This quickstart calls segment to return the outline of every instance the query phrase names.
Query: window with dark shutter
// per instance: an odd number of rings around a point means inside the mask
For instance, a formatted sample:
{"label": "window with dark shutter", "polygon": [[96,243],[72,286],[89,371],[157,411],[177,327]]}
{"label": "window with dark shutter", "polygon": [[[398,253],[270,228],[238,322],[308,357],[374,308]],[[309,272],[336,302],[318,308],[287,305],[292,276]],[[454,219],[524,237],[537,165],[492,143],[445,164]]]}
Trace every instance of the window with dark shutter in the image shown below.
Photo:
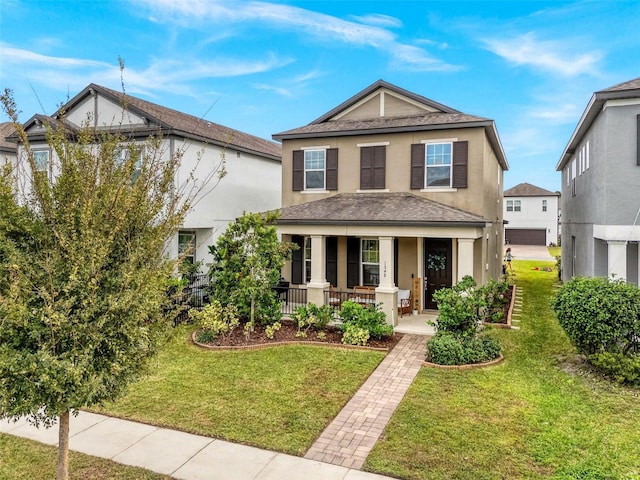
{"label": "window with dark shutter", "polygon": [[299,285],[303,283],[303,276],[304,242],[304,237],[300,236],[294,235],[291,241],[299,247],[292,252],[291,269],[291,283]]}
{"label": "window with dark shutter", "polygon": [[292,187],[293,191],[300,191],[304,190],[304,151],[300,150],[294,150],[293,153],[293,176],[292,174],[293,183]]}
{"label": "window with dark shutter", "polygon": [[347,288],[352,288],[360,284],[360,239],[355,237],[347,237]]}
{"label": "window with dark shutter", "polygon": [[410,189],[420,189],[424,188],[424,179],[425,157],[425,144],[411,144],[411,161],[410,184]]}
{"label": "window with dark shutter", "polygon": [[467,188],[468,152],[468,141],[453,142],[452,163],[453,163],[452,182],[452,188]]}
{"label": "window with dark shutter", "polygon": [[360,189],[364,190],[369,189],[385,189],[386,161],[386,146],[369,146],[361,148]]}
{"label": "window with dark shutter", "polygon": [[328,190],[338,190],[338,148],[331,148],[326,150],[326,184],[325,188]]}

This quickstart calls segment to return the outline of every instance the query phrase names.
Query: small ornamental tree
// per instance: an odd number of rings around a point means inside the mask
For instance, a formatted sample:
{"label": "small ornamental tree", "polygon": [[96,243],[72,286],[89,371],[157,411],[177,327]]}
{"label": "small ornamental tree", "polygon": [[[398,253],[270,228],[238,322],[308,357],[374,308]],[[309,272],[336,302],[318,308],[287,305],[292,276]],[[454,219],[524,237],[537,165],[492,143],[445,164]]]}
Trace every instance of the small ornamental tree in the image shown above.
{"label": "small ornamental tree", "polygon": [[[143,373],[168,324],[162,309],[167,307],[167,279],[176,269],[176,262],[166,258],[165,247],[181,223],[192,199],[200,190],[189,184],[176,186],[174,180],[181,154],[171,156],[162,151],[159,137],[149,138],[142,151],[131,139],[119,134],[100,133],[87,125],[71,129],[63,117],[47,127],[46,135],[55,174],[52,178],[39,171],[28,138],[17,118],[17,112],[11,91],[5,90],[2,99],[4,110],[12,120],[20,138],[20,175],[6,171],[0,177],[0,372],[0,418],[16,419],[23,416],[36,425],[50,426],[59,418],[58,480],[68,479],[68,449],[69,415],[84,407],[115,399]],[[130,149],[126,160],[121,153],[123,148]],[[143,151],[141,165],[135,164]]]}
{"label": "small ornamental tree", "polygon": [[280,278],[281,270],[286,260],[290,258],[294,245],[279,241],[274,223],[277,219],[277,213],[269,212],[265,214],[244,212],[242,216],[228,226],[227,230],[218,238],[216,244],[208,248],[214,259],[209,272],[211,282],[212,296],[223,305],[233,304],[237,307],[239,315],[248,321],[251,329],[257,320],[265,326],[281,320],[281,306],[274,289]]}

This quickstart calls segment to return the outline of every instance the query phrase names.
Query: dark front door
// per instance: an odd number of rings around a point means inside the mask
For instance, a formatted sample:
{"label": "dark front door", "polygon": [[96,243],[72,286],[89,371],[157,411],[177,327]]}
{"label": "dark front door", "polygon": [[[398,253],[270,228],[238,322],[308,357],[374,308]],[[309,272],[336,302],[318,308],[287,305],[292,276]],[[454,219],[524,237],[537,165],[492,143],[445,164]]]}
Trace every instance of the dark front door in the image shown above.
{"label": "dark front door", "polygon": [[433,299],[433,293],[439,289],[452,286],[452,239],[434,239],[426,238],[424,241],[424,262],[425,280],[424,284],[425,292],[425,309],[436,309],[437,305]]}

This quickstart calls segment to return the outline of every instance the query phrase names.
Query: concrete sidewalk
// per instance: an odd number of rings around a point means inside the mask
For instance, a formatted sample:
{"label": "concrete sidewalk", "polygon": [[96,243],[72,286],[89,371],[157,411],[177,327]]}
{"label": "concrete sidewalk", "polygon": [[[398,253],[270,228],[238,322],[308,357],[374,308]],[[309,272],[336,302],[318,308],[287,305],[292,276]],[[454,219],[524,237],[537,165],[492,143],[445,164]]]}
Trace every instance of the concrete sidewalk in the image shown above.
{"label": "concrete sidewalk", "polygon": [[[352,469],[224,441],[81,411],[77,417],[70,417],[70,450],[109,459],[119,463],[140,467],[178,479],[191,480],[287,480],[291,479],[320,480],[381,480],[389,478]],[[50,445],[57,445],[58,427],[36,429],[23,420],[14,423],[3,419],[0,423],[0,432],[27,438]]]}

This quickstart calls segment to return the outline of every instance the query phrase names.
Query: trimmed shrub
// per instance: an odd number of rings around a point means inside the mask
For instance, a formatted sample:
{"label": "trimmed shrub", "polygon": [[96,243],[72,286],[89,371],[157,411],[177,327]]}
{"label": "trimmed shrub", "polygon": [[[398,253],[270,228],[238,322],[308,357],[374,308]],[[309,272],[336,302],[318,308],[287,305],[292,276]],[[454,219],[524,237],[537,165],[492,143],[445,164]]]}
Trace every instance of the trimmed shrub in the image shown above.
{"label": "trimmed shrub", "polygon": [[298,332],[302,332],[307,333],[311,329],[318,331],[323,330],[333,318],[334,310],[330,305],[324,305],[319,307],[312,303],[307,305],[297,307],[291,317],[297,326]]}
{"label": "trimmed shrub", "polygon": [[618,353],[610,353],[606,352],[590,355],[588,358],[590,363],[606,375],[612,378],[619,383],[636,386],[640,386],[640,357],[636,356],[628,356]]}
{"label": "trimmed shrub", "polygon": [[213,302],[207,305],[202,310],[193,309],[189,311],[189,316],[194,322],[198,326],[202,329],[197,335],[197,339],[203,343],[209,343],[220,335],[223,338],[234,330],[239,324],[238,312],[236,307],[230,304],[224,307],[215,299]]}
{"label": "trimmed shrub", "polygon": [[444,365],[457,365],[481,363],[498,358],[501,352],[501,346],[498,341],[486,335],[470,337],[457,337],[450,333],[439,333],[431,339],[427,345],[427,360],[433,363]]}
{"label": "trimmed shrub", "polygon": [[345,329],[343,334],[342,341],[343,344],[352,345],[356,345],[365,346],[370,338],[369,331],[365,330],[367,329],[360,328],[353,324],[349,324]]}
{"label": "trimmed shrub", "polygon": [[343,332],[346,332],[347,328],[352,325],[367,331],[370,338],[379,339],[393,334],[393,326],[386,323],[386,314],[380,310],[378,306],[369,306],[365,308],[361,305],[352,301],[347,301],[342,304],[340,315],[342,322],[340,327]]}
{"label": "trimmed shrub", "polygon": [[640,288],[620,280],[613,281],[602,277],[587,278],[583,277],[574,277],[562,286],[552,302],[552,306],[562,327],[579,352],[588,355],[607,352],[626,354],[640,350]]}

